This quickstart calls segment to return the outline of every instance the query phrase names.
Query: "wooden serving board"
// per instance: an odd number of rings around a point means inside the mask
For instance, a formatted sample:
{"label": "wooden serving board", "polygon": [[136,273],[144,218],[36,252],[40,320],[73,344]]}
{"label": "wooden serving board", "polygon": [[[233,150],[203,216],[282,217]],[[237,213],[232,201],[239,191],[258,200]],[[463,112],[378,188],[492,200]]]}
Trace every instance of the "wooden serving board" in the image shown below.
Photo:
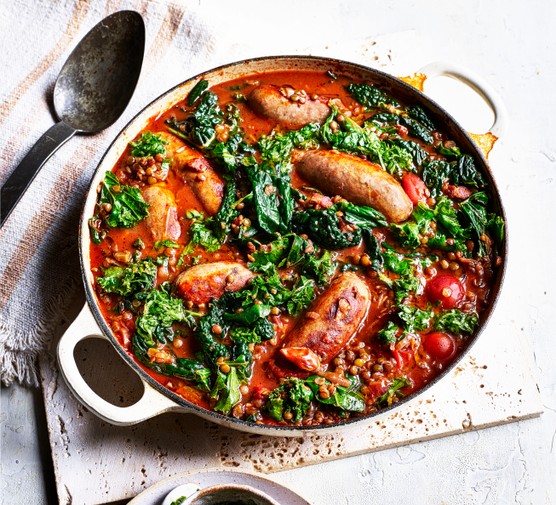
{"label": "wooden serving board", "polygon": [[[59,373],[53,352],[45,356],[40,364],[48,427],[58,493],[61,504],[93,505],[131,498],[160,480],[193,469],[230,468],[269,473],[422,441],[537,416],[542,412],[537,386],[532,374],[532,353],[526,337],[501,310],[497,310],[488,327],[472,350],[450,375],[398,410],[334,434],[289,438],[277,438],[247,434],[224,428],[189,414],[165,414],[132,427],[115,427],[101,420],[84,408],[71,394]],[[83,341],[75,352],[83,374],[94,389],[106,399],[122,406],[134,403],[142,392],[139,381],[107,342],[94,339]]]}

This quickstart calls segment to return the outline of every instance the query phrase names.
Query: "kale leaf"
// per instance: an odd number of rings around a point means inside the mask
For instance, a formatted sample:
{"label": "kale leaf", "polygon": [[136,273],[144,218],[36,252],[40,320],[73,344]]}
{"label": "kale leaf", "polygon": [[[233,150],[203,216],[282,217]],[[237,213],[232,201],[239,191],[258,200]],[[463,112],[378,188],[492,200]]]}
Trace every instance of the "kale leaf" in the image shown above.
{"label": "kale leaf", "polygon": [[258,223],[261,229],[271,234],[279,232],[286,233],[289,226],[289,222],[284,222],[283,215],[287,216],[287,213],[281,213],[279,208],[281,204],[279,197],[277,186],[277,178],[262,170],[258,169],[248,169],[247,172],[253,188],[253,197],[257,214]]}
{"label": "kale leaf", "polygon": [[420,123],[424,127],[428,130],[431,131],[437,130],[433,122],[427,115],[423,108],[417,105],[413,105],[407,108],[407,112],[409,116]]}
{"label": "kale leaf", "polygon": [[402,376],[394,379],[389,385],[387,391],[381,396],[380,396],[376,402],[377,405],[382,406],[390,406],[393,402],[396,397],[402,397],[405,395],[399,390],[411,384],[407,378]]}
{"label": "kale leaf", "polygon": [[216,373],[216,377],[215,384],[210,393],[211,398],[217,399],[217,401],[213,408],[214,410],[227,415],[232,409],[241,399],[241,393],[240,391],[241,381],[239,377],[238,369],[235,363],[230,366],[229,362],[230,370],[226,373],[222,372],[219,367]]}
{"label": "kale leaf", "polygon": [[190,106],[194,105],[194,104],[207,89],[209,84],[208,80],[203,79],[198,81],[191,91],[188,96],[188,105]]}
{"label": "kale leaf", "polygon": [[[305,380],[305,384],[311,388],[315,400],[321,403],[335,407],[343,411],[362,412],[365,410],[365,402],[363,397],[359,390],[361,386],[361,384],[358,376],[347,376],[350,381],[350,386],[344,386],[336,385],[332,387],[332,383],[326,379],[318,376],[311,376]],[[333,392],[327,397],[322,397],[319,393],[319,389],[322,385]]]}
{"label": "kale leaf", "polygon": [[387,325],[378,332],[376,338],[380,341],[387,344],[395,344],[400,337],[400,327],[396,325],[393,321],[388,321]]}
{"label": "kale leaf", "polygon": [[441,331],[447,331],[456,334],[464,334],[462,333],[472,334],[478,324],[479,320],[476,313],[466,313],[456,309],[453,309],[441,312],[435,319],[434,324],[434,329]]}
{"label": "kale leaf", "polygon": [[97,278],[97,282],[105,292],[118,294],[122,296],[127,297],[148,291],[154,287],[157,275],[157,267],[149,257],[148,259],[128,264],[125,267],[115,266],[103,269],[103,276]]}
{"label": "kale leaf", "polygon": [[208,149],[215,143],[216,135],[216,131],[215,127],[224,121],[224,115],[218,103],[218,96],[214,93],[210,91],[203,91],[192,103],[196,103],[196,107],[192,114],[182,121],[178,121],[174,118],[167,120],[166,122],[171,132],[197,147],[204,149]]}
{"label": "kale leaf", "polygon": [[[323,124],[320,131],[320,137],[322,141],[330,145],[333,149],[353,154],[364,155],[390,173],[400,175],[403,170],[414,170],[412,155],[408,151],[395,144],[380,139],[375,126],[371,121],[361,126],[348,116],[342,116],[343,120],[339,124],[337,118],[340,113],[337,107],[333,105],[332,112]],[[340,128],[332,129],[332,121],[336,121]]]}
{"label": "kale leaf", "polygon": [[172,327],[174,323],[184,323],[190,326],[194,326],[194,318],[197,314],[185,309],[182,300],[171,295],[170,292],[170,285],[166,283],[148,293],[145,299],[142,312],[138,317],[136,323],[136,332],[150,347],[154,346],[157,342],[163,343],[172,341],[174,336],[174,331]]}
{"label": "kale leaf", "polygon": [[110,209],[104,220],[107,226],[114,228],[131,228],[148,216],[148,205],[144,200],[139,189],[134,187],[120,184],[118,178],[111,172],[106,172],[104,180],[101,189],[98,201],[99,207],[106,203]]}
{"label": "kale leaf", "polygon": [[302,212],[294,212],[292,220],[295,232],[307,234],[312,241],[328,249],[337,250],[357,245],[361,240],[361,230],[357,228],[354,232],[348,231],[342,231],[342,224],[334,208],[327,208],[325,209],[309,209]]}
{"label": "kale leaf", "polygon": [[281,382],[280,386],[273,390],[270,394],[265,408],[271,417],[277,421],[283,421],[287,419],[283,416],[287,413],[293,423],[297,422],[301,420],[309,408],[314,396],[312,389],[302,380],[294,377],[289,377]]}
{"label": "kale leaf", "polygon": [[148,131],[141,135],[137,141],[129,142],[132,148],[131,155],[138,157],[145,157],[150,156],[154,157],[158,154],[165,155],[166,151],[165,145],[169,142],[164,140],[160,134],[153,134],[152,132]]}
{"label": "kale leaf", "polygon": [[370,207],[356,205],[350,202],[342,201],[333,206],[333,210],[337,212],[342,212],[344,219],[362,229],[370,229],[382,226],[387,226],[387,221],[383,214],[376,210]]}
{"label": "kale leaf", "polygon": [[364,84],[353,83],[349,83],[346,88],[353,98],[362,105],[368,108],[380,107],[385,108],[388,104],[397,107],[401,106],[395,99],[389,96],[383,91],[372,85],[363,83]]}
{"label": "kale leaf", "polygon": [[[176,376],[191,382],[202,391],[210,391],[210,381],[211,373],[209,369],[197,360],[189,358],[180,358],[173,356],[173,362],[169,363],[159,363],[150,359],[148,355],[149,344],[136,333],[132,339],[132,346],[134,354],[142,363],[155,372],[168,376]],[[165,348],[164,352],[170,354],[169,348]]]}
{"label": "kale leaf", "polygon": [[460,155],[456,161],[428,160],[424,161],[421,177],[429,189],[432,197],[440,197],[443,193],[443,188],[445,184],[472,186],[478,188],[482,188],[486,186],[486,182],[484,178],[477,168],[473,159],[470,155]]}
{"label": "kale leaf", "polygon": [[399,307],[398,317],[403,321],[405,332],[412,333],[418,332],[428,328],[434,315],[432,311],[419,309],[418,307],[400,304]]}

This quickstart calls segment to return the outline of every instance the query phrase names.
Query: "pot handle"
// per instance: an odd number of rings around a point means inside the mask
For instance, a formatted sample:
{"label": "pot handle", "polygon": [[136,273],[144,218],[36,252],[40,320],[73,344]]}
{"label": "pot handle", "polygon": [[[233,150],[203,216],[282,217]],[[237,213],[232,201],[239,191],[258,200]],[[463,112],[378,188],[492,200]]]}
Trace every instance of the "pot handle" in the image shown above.
{"label": "pot handle", "polygon": [[468,69],[454,65],[450,63],[441,61],[428,64],[421,68],[418,72],[425,75],[429,78],[440,76],[448,76],[456,79],[464,83],[469,86],[483,98],[490,106],[494,114],[494,121],[489,131],[499,138],[505,133],[508,122],[507,118],[508,114],[504,103],[498,93],[483,79],[478,75]]}
{"label": "pot handle", "polygon": [[100,418],[112,424],[124,426],[135,424],[168,411],[185,411],[182,407],[158,392],[142,379],[144,390],[142,397],[135,404],[125,407],[118,407],[100,397],[86,382],[78,369],[74,354],[75,348],[79,342],[88,338],[98,338],[108,340],[102,333],[88,305],[86,303],[80,313],[62,336],[57,347],[57,357],[61,372],[69,388],[78,399],[83,404]]}

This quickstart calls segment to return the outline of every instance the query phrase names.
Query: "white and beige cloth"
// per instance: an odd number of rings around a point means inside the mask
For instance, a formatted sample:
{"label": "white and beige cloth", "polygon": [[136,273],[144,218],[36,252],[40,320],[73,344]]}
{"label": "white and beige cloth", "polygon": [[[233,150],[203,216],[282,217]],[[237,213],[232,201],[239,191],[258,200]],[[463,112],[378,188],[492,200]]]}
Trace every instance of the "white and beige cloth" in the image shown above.
{"label": "white and beige cloth", "polygon": [[[67,57],[82,37],[101,19],[117,10],[132,9],[141,13],[146,23],[147,39],[143,69],[134,96],[124,113],[114,125],[96,135],[77,135],[59,149],[45,165],[0,231],[0,342],[1,382],[7,386],[14,381],[27,385],[38,385],[37,360],[40,353],[49,351],[53,327],[64,317],[71,302],[83,295],[77,244],[78,226],[83,199],[96,165],[114,137],[137,112],[167,89],[196,74],[221,64],[249,57],[283,54],[312,54],[337,57],[391,70],[393,62],[403,67],[401,59],[396,60],[395,45],[364,37],[338,40],[339,34],[321,26],[311,26],[289,15],[297,9],[293,0],[281,2],[281,8],[271,16],[273,20],[269,26],[268,15],[273,4],[265,2],[175,1],[70,0],[56,1],[15,0],[1,3],[0,11],[0,185],[4,182],[36,140],[56,121],[52,108],[52,91],[57,76]],[[276,37],[278,23],[289,23],[290,35]],[[401,48],[411,34],[405,33],[395,39]],[[334,17],[334,2],[329,2],[331,23]],[[321,8],[320,2],[310,1],[315,9]]]}

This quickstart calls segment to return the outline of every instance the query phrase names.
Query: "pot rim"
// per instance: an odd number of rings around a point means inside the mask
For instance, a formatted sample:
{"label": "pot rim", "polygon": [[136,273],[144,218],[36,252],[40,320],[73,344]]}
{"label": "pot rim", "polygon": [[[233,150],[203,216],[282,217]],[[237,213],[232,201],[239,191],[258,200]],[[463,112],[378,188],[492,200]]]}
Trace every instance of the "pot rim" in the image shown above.
{"label": "pot rim", "polygon": [[[320,433],[339,430],[357,423],[371,422],[417,398],[447,376],[467,355],[487,326],[498,301],[506,272],[508,248],[508,232],[507,219],[498,188],[487,159],[464,128],[440,105],[425,94],[399,78],[383,71],[357,63],[334,58],[306,55],[277,55],[244,59],[222,65],[196,74],[165,91],[141,109],[118,133],[105,151],[94,172],[85,197],[80,220],[79,243],[80,264],[87,302],[98,325],[121,357],[138,375],[160,394],[170,399],[185,411],[241,431],[255,431],[263,435],[285,436],[295,434]],[[378,79],[388,82],[396,92],[400,90],[419,103],[425,102],[427,111],[432,111],[434,116],[442,115],[442,130],[450,129],[463,137],[466,143],[465,152],[471,154],[480,166],[480,170],[487,178],[489,191],[493,200],[493,206],[503,219],[505,231],[500,253],[503,263],[496,268],[488,306],[482,314],[479,328],[467,340],[466,346],[458,357],[429,382],[418,390],[389,406],[369,414],[344,420],[330,425],[296,426],[253,423],[208,410],[185,399],[163,386],[148,374],[121,345],[104,319],[98,305],[92,282],[89,258],[90,237],[87,210],[96,199],[96,189],[101,171],[112,169],[113,165],[103,167],[111,155],[126,139],[126,132],[136,127],[138,133],[155,114],[149,113],[167,98],[190,85],[208,76],[221,74],[225,71],[245,67],[236,77],[244,77],[262,72],[249,67],[272,62],[280,63],[284,67],[276,66],[273,71],[307,70],[307,64],[321,65],[327,69],[343,67],[368,78],[372,82]],[[301,64],[303,68],[291,68],[292,61]],[[184,94],[171,104],[184,99],[188,95]],[[167,110],[171,105],[166,104],[163,112]]]}

